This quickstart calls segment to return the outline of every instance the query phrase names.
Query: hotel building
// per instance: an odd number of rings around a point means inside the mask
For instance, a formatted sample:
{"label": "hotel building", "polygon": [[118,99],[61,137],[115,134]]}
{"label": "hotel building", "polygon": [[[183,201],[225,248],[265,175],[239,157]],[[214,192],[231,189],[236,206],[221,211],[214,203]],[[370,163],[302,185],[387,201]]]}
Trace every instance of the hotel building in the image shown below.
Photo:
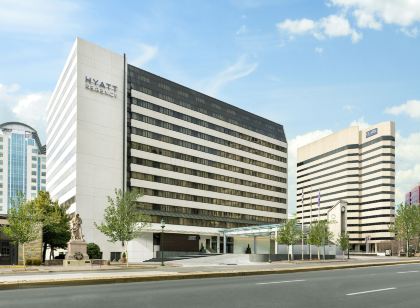
{"label": "hotel building", "polygon": [[321,219],[325,219],[329,210],[338,202],[342,201],[347,203],[347,231],[349,235],[352,250],[373,252],[377,250],[377,243],[393,239],[393,234],[389,232],[389,225],[394,221],[395,207],[395,126],[393,122],[383,122],[365,129],[353,126],[306,145],[298,149],[297,172],[297,218],[301,220],[303,209],[303,222],[307,224],[318,219],[318,195],[320,195],[319,212]]}
{"label": "hotel building", "polygon": [[[0,229],[3,225],[7,225],[7,215],[10,208],[21,194],[27,199],[31,199],[35,198],[40,190],[45,190],[46,186],[46,147],[41,142],[36,130],[26,124],[18,122],[7,122],[0,125]],[[0,265],[18,264],[18,251],[17,246],[6,237],[0,230]]]}
{"label": "hotel building", "polygon": [[410,205],[419,205],[420,203],[420,185],[416,185],[410,192],[406,193],[405,198],[405,204]]}
{"label": "hotel building", "polygon": [[[120,55],[78,38],[74,44],[49,103],[47,111],[47,189],[60,203],[70,205],[70,212],[78,212],[83,220],[83,231],[87,241],[97,243],[103,252],[103,257],[113,259],[123,248],[112,244],[93,226],[102,220],[108,196],[112,196],[115,189],[129,190],[138,188],[144,195],[138,201],[138,209],[152,218],[152,223],[141,237],[129,243],[129,260],[135,262],[153,258],[158,250],[173,251],[197,251],[202,247],[217,252],[221,246],[219,231],[226,228],[279,223],[287,219],[287,144],[283,126],[128,64],[125,55]],[[160,219],[166,221],[164,245],[160,247]],[[227,250],[234,251],[233,244],[229,238]]]}
{"label": "hotel building", "polygon": [[37,192],[46,188],[46,164],[45,147],[41,143],[38,135],[35,129],[25,124],[17,122],[7,122],[0,125],[0,215],[6,215],[10,207],[20,193],[28,199],[37,197]]}

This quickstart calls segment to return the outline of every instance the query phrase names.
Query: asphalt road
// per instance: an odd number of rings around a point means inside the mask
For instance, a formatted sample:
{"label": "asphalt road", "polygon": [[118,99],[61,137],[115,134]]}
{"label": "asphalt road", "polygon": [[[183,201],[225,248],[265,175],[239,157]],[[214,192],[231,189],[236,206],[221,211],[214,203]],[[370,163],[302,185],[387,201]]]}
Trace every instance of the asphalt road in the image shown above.
{"label": "asphalt road", "polygon": [[10,308],[21,307],[41,308],[50,307],[96,307],[101,308],[114,307],[162,307],[175,308],[236,307],[241,308],[250,307],[254,308],[259,307],[341,307],[361,308],[376,307],[420,307],[420,264],[338,270],[272,275],[225,278],[199,279],[102,285],[27,289],[4,291],[0,291],[0,307]]}

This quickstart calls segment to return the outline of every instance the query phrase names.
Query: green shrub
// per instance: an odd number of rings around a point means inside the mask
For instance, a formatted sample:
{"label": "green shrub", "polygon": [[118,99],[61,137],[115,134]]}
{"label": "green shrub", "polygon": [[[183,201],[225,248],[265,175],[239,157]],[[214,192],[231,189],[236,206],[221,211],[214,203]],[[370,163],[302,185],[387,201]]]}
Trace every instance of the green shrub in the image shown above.
{"label": "green shrub", "polygon": [[39,259],[27,259],[26,261],[26,265],[39,266],[41,265],[42,261]]}
{"label": "green shrub", "polygon": [[88,254],[90,259],[102,259],[102,254],[100,250],[100,248],[97,244],[93,243],[88,243],[87,246],[87,254]]}

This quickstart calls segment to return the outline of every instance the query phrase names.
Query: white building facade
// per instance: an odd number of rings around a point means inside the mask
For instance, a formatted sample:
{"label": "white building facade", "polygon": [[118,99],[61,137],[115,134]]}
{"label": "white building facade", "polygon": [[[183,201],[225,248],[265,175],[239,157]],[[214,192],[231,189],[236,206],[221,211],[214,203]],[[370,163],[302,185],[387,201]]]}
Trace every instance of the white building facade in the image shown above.
{"label": "white building facade", "polygon": [[297,172],[297,218],[302,222],[302,205],[303,207],[303,222],[307,224],[318,219],[326,219],[329,210],[340,201],[345,202],[347,211],[346,216],[347,224],[346,229],[349,235],[352,250],[357,251],[375,252],[377,248],[377,243],[393,239],[393,234],[389,232],[389,227],[394,220],[395,210],[395,124],[391,122],[383,122],[365,129],[353,126],[306,145],[298,149]]}
{"label": "white building facade", "polygon": [[39,190],[45,190],[46,186],[46,162],[45,147],[41,143],[38,135],[35,129],[23,123],[17,122],[7,122],[0,125],[0,215],[7,215],[9,209],[20,194],[27,199],[31,199],[35,198]]}
{"label": "white building facade", "polygon": [[[102,219],[108,196],[112,196],[115,189],[138,189],[145,195],[138,200],[138,209],[152,217],[152,223],[143,235],[129,244],[129,261],[136,262],[154,258],[158,250],[194,252],[202,248],[216,252],[222,247],[219,230],[226,228],[283,222],[287,217],[287,143],[282,126],[128,64],[124,55],[117,54],[77,38],[48,106],[47,147],[47,190],[62,204],[70,204],[70,211],[79,213],[83,220],[83,231],[87,240],[98,244],[103,252],[103,257],[112,259],[123,249],[118,245],[112,245],[94,226],[94,222],[99,223]],[[166,220],[165,239],[161,248],[160,240],[160,219]],[[229,241],[228,245],[233,252],[233,243]]]}

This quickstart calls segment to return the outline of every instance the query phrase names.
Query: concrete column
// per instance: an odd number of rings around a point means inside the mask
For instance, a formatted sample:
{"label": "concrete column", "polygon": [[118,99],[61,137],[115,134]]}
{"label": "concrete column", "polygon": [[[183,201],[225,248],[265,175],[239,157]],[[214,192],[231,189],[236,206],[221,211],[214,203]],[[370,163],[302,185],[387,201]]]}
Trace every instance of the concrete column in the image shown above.
{"label": "concrete column", "polygon": [[257,252],[257,245],[256,236],[254,236],[253,239],[253,244],[254,248],[253,249],[253,253],[256,254]]}
{"label": "concrete column", "polygon": [[217,235],[217,247],[216,252],[219,253],[220,253],[220,235]]}
{"label": "concrete column", "polygon": [[227,238],[225,234],[223,234],[223,252],[225,255],[227,251],[226,250],[227,242]]}
{"label": "concrete column", "polygon": [[277,240],[278,232],[277,228],[274,233],[274,238],[275,236],[274,241],[275,246],[274,253],[277,254],[278,254],[278,245]]}

